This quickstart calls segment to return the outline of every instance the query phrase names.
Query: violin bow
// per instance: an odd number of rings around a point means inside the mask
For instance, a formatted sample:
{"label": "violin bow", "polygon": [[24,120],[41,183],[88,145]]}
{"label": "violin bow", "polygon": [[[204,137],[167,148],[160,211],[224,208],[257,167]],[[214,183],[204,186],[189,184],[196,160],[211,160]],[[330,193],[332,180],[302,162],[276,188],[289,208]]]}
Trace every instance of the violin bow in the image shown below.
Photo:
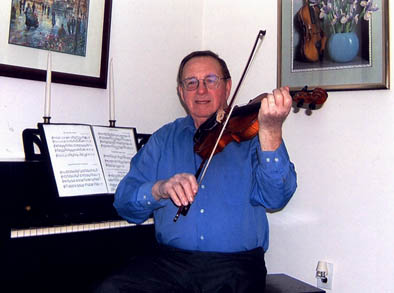
{"label": "violin bow", "polygon": [[224,122],[222,126],[221,131],[212,150],[205,166],[202,172],[201,176],[199,180],[199,184],[200,184],[204,177],[206,173],[208,167],[213,157],[221,138],[222,137],[229,120],[230,120],[231,115],[235,107],[235,103],[234,102],[239,91],[241,85],[249,69],[251,62],[254,58],[257,46],[260,40],[262,41],[266,33],[266,31],[260,30],[256,38],[253,48],[243,72],[229,105],[230,109],[225,121]]}
{"label": "violin bow", "polygon": [[[214,155],[218,145],[227,125],[235,106],[234,100],[235,101],[240,88],[243,81],[249,69],[250,65],[256,54],[256,48],[260,41],[262,42],[264,37],[266,33],[266,30],[260,30],[257,36],[252,50],[245,67],[229,105],[230,109],[222,126],[221,130],[213,148],[208,159],[208,160],[202,162],[199,169],[196,174],[199,175],[202,166],[204,165],[204,167],[198,181],[198,186],[200,186],[212,159]],[[190,204],[187,206],[180,206],[177,213],[172,221],[176,222],[181,214],[185,216],[190,208]]]}

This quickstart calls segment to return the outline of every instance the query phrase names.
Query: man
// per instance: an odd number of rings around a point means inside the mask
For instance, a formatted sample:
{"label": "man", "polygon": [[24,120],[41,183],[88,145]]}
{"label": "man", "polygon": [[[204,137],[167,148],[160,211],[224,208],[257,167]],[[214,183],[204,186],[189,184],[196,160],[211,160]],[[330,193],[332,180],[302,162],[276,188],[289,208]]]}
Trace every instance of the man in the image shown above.
{"label": "man", "polygon": [[[266,271],[263,253],[268,249],[268,225],[265,209],[282,209],[296,190],[296,175],[282,140],[282,125],[291,108],[292,101],[287,87],[276,89],[262,100],[258,116],[259,124],[258,135],[253,139],[239,143],[232,142],[213,158],[200,185],[194,175],[203,159],[193,151],[193,137],[199,126],[218,110],[226,107],[232,84],[231,78],[225,62],[211,51],[197,51],[186,56],[180,66],[178,76],[178,94],[189,115],[164,126],[152,135],[148,142],[132,160],[130,171],[119,185],[115,197],[114,205],[120,215],[130,222],[141,223],[154,213],[156,238],[159,244],[158,252],[148,258],[138,258],[121,273],[110,278],[103,284],[101,292],[264,292]],[[180,216],[177,222],[172,221],[179,207],[190,205],[187,216]]]}

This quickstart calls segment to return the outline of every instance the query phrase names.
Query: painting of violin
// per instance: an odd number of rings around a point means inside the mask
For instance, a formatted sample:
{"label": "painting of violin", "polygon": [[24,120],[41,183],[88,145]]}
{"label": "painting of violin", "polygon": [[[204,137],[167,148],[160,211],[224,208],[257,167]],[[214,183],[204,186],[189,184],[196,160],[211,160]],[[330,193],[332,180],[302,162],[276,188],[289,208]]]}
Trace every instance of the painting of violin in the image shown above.
{"label": "painting of violin", "polygon": [[301,39],[301,43],[300,52],[303,59],[310,62],[315,62],[321,60],[323,57],[326,44],[327,38],[325,34],[320,25],[319,16],[319,9],[316,5],[311,6],[308,0],[306,0],[304,5],[300,9],[297,13],[297,20],[300,25],[303,35]]}

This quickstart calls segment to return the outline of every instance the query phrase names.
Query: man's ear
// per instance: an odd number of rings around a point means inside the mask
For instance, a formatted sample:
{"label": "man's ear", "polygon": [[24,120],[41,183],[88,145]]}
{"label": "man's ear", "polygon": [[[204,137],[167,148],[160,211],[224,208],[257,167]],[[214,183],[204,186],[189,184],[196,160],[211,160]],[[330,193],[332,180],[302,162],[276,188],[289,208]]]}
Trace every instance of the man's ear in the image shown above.
{"label": "man's ear", "polygon": [[228,101],[231,92],[232,84],[232,80],[230,79],[228,79],[226,83],[226,91],[227,99]]}
{"label": "man's ear", "polygon": [[184,102],[184,100],[183,89],[179,84],[177,87],[177,92],[178,96],[180,99],[183,104]]}
{"label": "man's ear", "polygon": [[189,113],[185,103],[183,91],[183,88],[181,86],[177,86],[177,91],[178,97],[182,106],[185,110],[188,114]]}

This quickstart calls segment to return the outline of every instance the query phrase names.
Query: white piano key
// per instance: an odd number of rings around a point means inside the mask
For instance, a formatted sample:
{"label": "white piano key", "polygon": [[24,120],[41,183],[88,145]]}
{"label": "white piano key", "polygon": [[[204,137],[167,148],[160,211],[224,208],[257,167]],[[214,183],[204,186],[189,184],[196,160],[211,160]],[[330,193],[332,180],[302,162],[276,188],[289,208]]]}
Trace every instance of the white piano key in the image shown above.
{"label": "white piano key", "polygon": [[111,223],[113,228],[119,228],[120,226],[120,221],[114,221]]}
{"label": "white piano key", "polygon": [[[15,229],[11,230],[11,238],[15,238],[30,237],[39,236],[52,235],[66,233],[75,233],[79,232],[100,230],[113,229],[125,228],[127,227],[136,226],[136,224],[130,223],[124,220],[119,220],[117,221],[110,221],[95,223],[91,223],[71,225],[60,226],[50,227],[44,227],[25,229]],[[149,225],[154,223],[153,219],[150,218],[140,225]]]}
{"label": "white piano key", "polygon": [[46,227],[42,229],[42,235],[48,235],[49,233],[49,227]]}
{"label": "white piano key", "polygon": [[19,230],[21,231],[18,231],[17,235],[18,239],[19,237],[23,237],[24,236],[24,232],[26,231],[23,230]]}

